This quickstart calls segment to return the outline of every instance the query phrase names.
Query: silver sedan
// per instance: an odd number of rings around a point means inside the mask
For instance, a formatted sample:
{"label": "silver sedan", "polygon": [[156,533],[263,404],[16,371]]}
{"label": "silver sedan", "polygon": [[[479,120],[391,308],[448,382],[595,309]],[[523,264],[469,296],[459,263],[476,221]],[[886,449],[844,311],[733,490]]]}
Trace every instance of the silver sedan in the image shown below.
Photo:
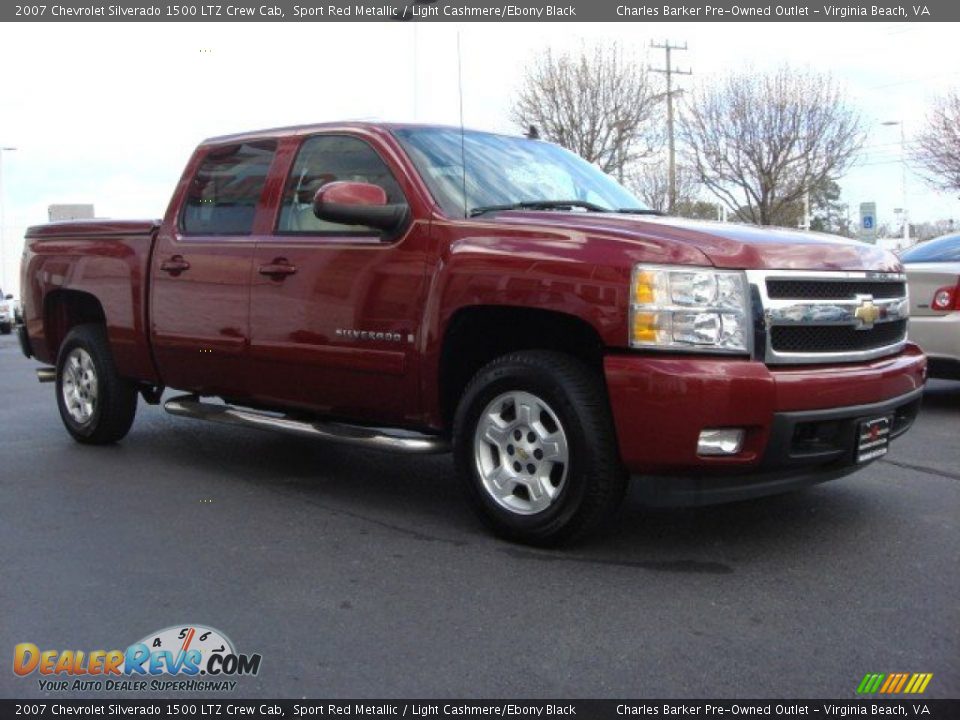
{"label": "silver sedan", "polygon": [[901,257],[907,274],[911,306],[909,326],[909,339],[918,344],[929,357],[929,376],[960,380],[960,232],[939,237],[908,249]]}

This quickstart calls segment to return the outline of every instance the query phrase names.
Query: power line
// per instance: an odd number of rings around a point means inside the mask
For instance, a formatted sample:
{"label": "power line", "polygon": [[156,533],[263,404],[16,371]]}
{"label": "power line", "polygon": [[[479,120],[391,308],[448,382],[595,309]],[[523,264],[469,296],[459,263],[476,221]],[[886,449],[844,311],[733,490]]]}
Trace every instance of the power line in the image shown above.
{"label": "power line", "polygon": [[675,205],[676,196],[675,134],[674,129],[674,116],[673,97],[674,93],[672,82],[673,75],[692,75],[692,70],[677,70],[672,67],[672,50],[688,50],[686,41],[682,45],[673,45],[666,39],[662,45],[651,41],[650,48],[665,50],[665,68],[650,68],[651,72],[663,73],[666,77],[667,118],[669,155],[668,162],[668,211],[672,212]]}

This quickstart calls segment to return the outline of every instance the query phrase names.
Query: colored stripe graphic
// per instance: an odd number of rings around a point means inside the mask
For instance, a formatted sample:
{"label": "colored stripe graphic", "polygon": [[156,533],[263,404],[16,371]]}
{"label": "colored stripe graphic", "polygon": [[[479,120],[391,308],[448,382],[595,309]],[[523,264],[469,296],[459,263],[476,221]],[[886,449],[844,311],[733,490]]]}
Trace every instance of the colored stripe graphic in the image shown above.
{"label": "colored stripe graphic", "polygon": [[900,680],[900,673],[891,673],[887,676],[887,680],[880,688],[880,692],[883,693],[893,692],[893,688],[895,688]]}
{"label": "colored stripe graphic", "polygon": [[881,683],[885,679],[885,674],[869,673],[864,676],[864,677],[857,689],[857,694],[871,694],[877,692]]}
{"label": "colored stripe graphic", "polygon": [[933,673],[867,673],[861,681],[856,690],[856,694],[873,694],[877,693],[884,694],[921,694],[925,691],[933,676]]}
{"label": "colored stripe graphic", "polygon": [[918,673],[920,674],[915,674],[905,688],[904,693],[909,694],[920,694],[924,692],[932,677],[932,673]]}

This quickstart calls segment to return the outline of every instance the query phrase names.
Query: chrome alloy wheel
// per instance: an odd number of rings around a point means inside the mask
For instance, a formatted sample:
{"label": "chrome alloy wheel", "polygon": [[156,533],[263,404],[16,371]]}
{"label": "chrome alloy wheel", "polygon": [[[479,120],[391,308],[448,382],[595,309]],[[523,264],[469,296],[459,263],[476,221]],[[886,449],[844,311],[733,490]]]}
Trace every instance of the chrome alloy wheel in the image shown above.
{"label": "chrome alloy wheel", "polygon": [[532,515],[546,510],[559,496],[568,472],[569,460],[569,449],[566,435],[557,415],[543,400],[528,392],[514,391],[501,394],[489,403],[478,420],[474,438],[474,456],[477,469],[485,490],[498,505],[517,514]]}
{"label": "chrome alloy wheel", "polygon": [[63,365],[61,386],[64,403],[70,416],[76,423],[83,425],[90,421],[96,409],[98,397],[98,381],[94,364],[92,359],[88,352],[82,348],[78,347],[70,351]]}

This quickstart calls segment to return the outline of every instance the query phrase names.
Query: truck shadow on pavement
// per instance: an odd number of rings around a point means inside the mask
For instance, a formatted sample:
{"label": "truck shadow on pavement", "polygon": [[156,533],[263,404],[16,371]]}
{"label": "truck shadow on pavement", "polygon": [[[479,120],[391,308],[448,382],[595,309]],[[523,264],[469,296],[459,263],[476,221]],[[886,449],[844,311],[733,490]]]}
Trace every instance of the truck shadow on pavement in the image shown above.
{"label": "truck shadow on pavement", "polygon": [[960,412],[960,381],[944,380],[929,380],[924,392],[921,411],[925,408],[930,409],[939,409]]}
{"label": "truck shadow on pavement", "polygon": [[378,530],[425,542],[455,547],[476,546],[495,549],[517,560],[606,564],[659,572],[730,574],[737,565],[754,559],[789,558],[808,551],[812,539],[819,543],[842,543],[847,535],[872,532],[871,505],[879,501],[858,485],[858,478],[871,475],[874,470],[791,494],[710,507],[677,509],[650,509],[642,506],[634,486],[608,531],[567,548],[545,550],[509,544],[490,536],[461,498],[451,456],[409,456],[360,450],[335,444],[261,432],[234,429],[157,416],[138,420],[137,444],[147,443],[149,453],[168,453],[175,447],[179,461],[204,474],[225,476],[229,483],[246,483],[271,492],[283,494],[324,512],[357,519],[357,534],[363,535]]}

